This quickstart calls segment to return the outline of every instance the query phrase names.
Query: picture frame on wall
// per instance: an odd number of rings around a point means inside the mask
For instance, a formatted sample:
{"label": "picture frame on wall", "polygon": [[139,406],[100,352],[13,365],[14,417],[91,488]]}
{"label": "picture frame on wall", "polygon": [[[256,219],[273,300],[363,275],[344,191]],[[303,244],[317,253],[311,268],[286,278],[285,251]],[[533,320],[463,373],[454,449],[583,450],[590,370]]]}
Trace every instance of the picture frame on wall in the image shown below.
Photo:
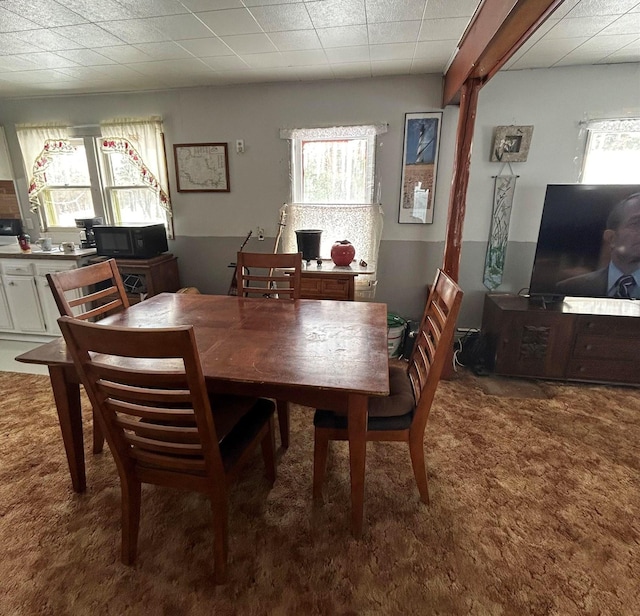
{"label": "picture frame on wall", "polygon": [[174,154],[177,188],[178,192],[230,192],[229,168],[228,159],[228,143],[218,143],[182,144],[174,144]]}
{"label": "picture frame on wall", "polygon": [[401,188],[398,223],[429,224],[433,222],[438,155],[443,112],[405,113],[403,156],[402,161]]}
{"label": "picture frame on wall", "polygon": [[528,155],[532,137],[533,129],[533,125],[521,126],[510,125],[512,126],[499,126],[495,127],[493,144],[492,148],[490,161],[506,163],[509,162],[526,162]]}

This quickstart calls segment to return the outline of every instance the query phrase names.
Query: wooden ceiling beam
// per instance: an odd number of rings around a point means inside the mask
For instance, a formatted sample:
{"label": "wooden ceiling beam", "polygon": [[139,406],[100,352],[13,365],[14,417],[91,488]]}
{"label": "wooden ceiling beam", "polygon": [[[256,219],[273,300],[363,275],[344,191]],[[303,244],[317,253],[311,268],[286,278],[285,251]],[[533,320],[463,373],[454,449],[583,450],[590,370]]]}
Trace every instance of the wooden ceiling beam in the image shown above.
{"label": "wooden ceiling beam", "polygon": [[479,79],[486,83],[512,56],[543,22],[562,4],[563,0],[484,0],[479,6],[459,44],[458,51],[444,77],[443,98],[443,106],[458,103],[463,84],[469,79]]}

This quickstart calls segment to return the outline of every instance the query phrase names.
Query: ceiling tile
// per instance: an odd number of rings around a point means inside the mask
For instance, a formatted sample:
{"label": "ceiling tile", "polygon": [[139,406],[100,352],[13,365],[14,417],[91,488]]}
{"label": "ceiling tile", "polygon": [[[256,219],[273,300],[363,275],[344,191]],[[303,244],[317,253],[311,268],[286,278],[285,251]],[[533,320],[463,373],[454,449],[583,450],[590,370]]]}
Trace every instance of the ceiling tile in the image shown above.
{"label": "ceiling tile", "polygon": [[354,26],[349,26],[318,29],[317,33],[324,48],[364,45],[368,44],[368,38],[367,27],[363,25],[358,25]]}
{"label": "ceiling tile", "polygon": [[399,43],[393,44],[374,45],[370,46],[370,55],[371,61],[380,61],[406,59],[411,60],[414,56],[416,45],[413,43]]}
{"label": "ceiling tile", "polygon": [[56,1],[89,21],[94,22],[107,21],[116,19],[118,20],[134,18],[138,15],[126,8],[115,0],[56,0]]}
{"label": "ceiling tile", "polygon": [[634,35],[628,35],[624,36],[600,36],[590,39],[569,53],[556,63],[556,66],[564,66],[581,64],[585,61],[592,63],[596,63],[603,60],[608,56],[618,51],[627,44],[632,43],[634,39]]}
{"label": "ceiling tile", "polygon": [[456,39],[456,42],[460,40],[469,22],[469,18],[465,17],[458,18],[430,19],[421,21],[421,29],[419,35],[419,41],[438,40]]}
{"label": "ceiling tile", "polygon": [[251,12],[260,26],[265,32],[312,29],[313,25],[304,4],[295,4],[293,5],[281,5],[258,7],[252,8]]}
{"label": "ceiling tile", "polygon": [[323,50],[302,50],[298,51],[281,52],[283,57],[289,66],[303,66],[324,65],[328,63],[327,58]]}
{"label": "ceiling tile", "polygon": [[364,0],[323,0],[321,1],[306,2],[306,7],[315,28],[323,28],[332,27],[339,23],[342,26],[367,24],[367,19]]}
{"label": "ceiling tile", "polygon": [[630,10],[638,5],[638,0],[581,0],[571,11],[568,16],[571,18],[588,16],[611,15],[620,15]]}
{"label": "ceiling tile", "polygon": [[57,51],[58,55],[73,61],[78,64],[85,66],[89,66],[113,64],[115,61],[101,54],[89,49],[76,49],[74,50],[69,50]]}
{"label": "ceiling tile", "polygon": [[21,33],[0,33],[0,55],[8,55],[22,53],[26,53],[34,50],[34,45],[29,42],[27,38],[22,38]]}
{"label": "ceiling tile", "polygon": [[179,15],[150,18],[144,20],[149,26],[162,33],[169,39],[176,40],[181,40],[201,38],[212,36],[211,30],[192,14],[186,14],[184,15]]}
{"label": "ceiling tile", "polygon": [[248,9],[242,9],[234,9],[204,12],[200,12],[196,14],[213,32],[219,36],[260,33],[262,30]]}
{"label": "ceiling tile", "polygon": [[599,16],[595,17],[566,18],[560,21],[551,29],[547,35],[547,39],[564,39],[574,37],[578,37],[593,36],[616,19],[612,16]]}
{"label": "ceiling tile", "polygon": [[298,4],[303,2],[303,0],[244,0],[243,4],[248,7],[266,6],[270,5],[285,4]]}
{"label": "ceiling tile", "polygon": [[220,38],[235,52],[240,55],[255,53],[272,52],[277,50],[266,34],[244,34],[246,35],[226,36]]}
{"label": "ceiling tile", "polygon": [[14,32],[24,30],[28,30],[37,29],[39,26],[34,22],[24,18],[17,14],[0,7],[0,32]]}
{"label": "ceiling tile", "polygon": [[421,25],[421,21],[403,21],[401,22],[394,22],[370,24],[368,27],[369,44],[401,43],[416,42]]}
{"label": "ceiling tile", "polygon": [[278,32],[270,33],[269,37],[280,51],[287,51],[307,49],[314,49],[321,48],[322,46],[316,32],[312,30],[298,30],[300,31]]}
{"label": "ceiling tile", "polygon": [[178,44],[194,55],[199,57],[214,56],[233,55],[233,53],[225,43],[220,38],[213,36],[207,38],[203,38],[187,40],[181,40]]}
{"label": "ceiling tile", "polygon": [[362,46],[343,47],[326,49],[325,52],[327,58],[330,63],[343,63],[366,62],[370,61],[370,50],[369,46],[364,45]]}
{"label": "ceiling tile", "polygon": [[422,20],[425,8],[426,0],[366,0],[366,11],[368,23],[396,21]]}
{"label": "ceiling tile", "polygon": [[68,38],[73,41],[88,48],[92,48],[112,45],[116,45],[124,41],[94,24],[85,24],[74,26],[66,26],[53,29],[52,32]]}
{"label": "ceiling tile", "polygon": [[8,73],[4,73],[2,79],[17,83],[25,83],[42,84],[48,82],[53,82],[70,80],[71,78],[52,68],[51,70],[31,70]]}
{"label": "ceiling tile", "polygon": [[480,0],[430,0],[427,2],[424,19],[465,17],[470,18],[474,14],[476,9],[480,3]]}
{"label": "ceiling tile", "polygon": [[282,67],[286,67],[288,64],[284,57],[278,52],[269,52],[271,53],[249,54],[241,56],[241,58],[250,68],[255,69]]}
{"label": "ceiling tile", "polygon": [[127,67],[144,75],[159,75],[164,76],[173,74],[182,75],[207,72],[211,69],[197,58],[184,59],[166,60],[128,64]]}
{"label": "ceiling tile", "polygon": [[621,16],[602,30],[600,34],[604,35],[625,34],[640,34],[640,12],[636,13],[630,13]]}
{"label": "ceiling tile", "polygon": [[434,56],[426,58],[415,58],[412,62],[410,73],[413,74],[419,74],[438,73],[442,72],[442,60],[437,57]]}
{"label": "ceiling tile", "polygon": [[387,61],[371,61],[371,71],[373,77],[382,76],[410,74],[412,64],[411,60],[391,60]]}
{"label": "ceiling tile", "polygon": [[37,30],[33,30],[17,33],[14,35],[29,44],[31,48],[27,51],[33,51],[39,48],[43,50],[54,51],[76,49],[80,47],[79,44],[50,30],[42,29]]}
{"label": "ceiling tile", "polygon": [[177,0],[117,0],[119,4],[124,5],[130,11],[139,17],[152,17],[166,15],[172,15],[190,12]]}
{"label": "ceiling tile", "polygon": [[51,27],[73,25],[87,23],[87,20],[78,14],[62,6],[53,0],[3,0],[2,5],[5,9],[12,11],[18,15],[26,16],[30,21],[35,23],[42,27]]}
{"label": "ceiling tile", "polygon": [[40,69],[45,68],[56,68],[76,66],[75,62],[51,52],[40,52],[36,53],[32,53],[24,57],[37,65],[36,66]]}
{"label": "ceiling tile", "polygon": [[100,47],[99,53],[110,59],[122,64],[148,61],[152,60],[152,58],[139,49],[131,45],[122,45],[118,46]]}
{"label": "ceiling tile", "polygon": [[180,46],[173,42],[158,42],[156,43],[144,43],[135,45],[136,47],[155,60],[168,60],[188,58],[192,58],[191,54]]}
{"label": "ceiling tile", "polygon": [[551,67],[559,61],[570,52],[575,49],[588,40],[587,37],[574,37],[565,39],[544,39],[540,41],[535,45],[512,65],[513,69],[520,69],[542,67]]}
{"label": "ceiling tile", "polygon": [[209,11],[213,8],[218,9],[243,8],[243,4],[242,0],[215,0],[215,7],[212,7],[212,0],[181,0],[182,4],[187,7],[190,11],[194,12]]}
{"label": "ceiling tile", "polygon": [[224,57],[212,57],[210,58],[206,57],[202,59],[207,65],[215,70],[244,70],[249,68],[247,64],[238,56],[226,56]]}
{"label": "ceiling tile", "polygon": [[640,57],[640,39],[636,40],[636,41],[613,53],[599,63],[604,63],[602,64],[617,62],[638,62]]}
{"label": "ceiling tile", "polygon": [[167,41],[170,37],[155,29],[148,23],[146,19],[133,19],[131,20],[122,20],[106,22],[101,22],[100,27],[117,37],[115,42],[109,44],[127,43],[132,44],[138,43],[157,42]]}
{"label": "ceiling tile", "polygon": [[4,56],[0,56],[0,72],[7,72],[29,70],[34,70],[38,68],[36,64],[27,57],[18,55],[8,55]]}
{"label": "ceiling tile", "polygon": [[[431,61],[439,61],[441,67],[446,65],[448,61],[453,55],[457,46],[457,42],[453,40],[449,40],[445,41],[426,41],[417,43],[415,51],[415,60],[422,59],[427,59]],[[442,72],[441,68],[438,72]]]}
{"label": "ceiling tile", "polygon": [[334,77],[338,79],[343,79],[362,78],[371,77],[371,66],[369,62],[359,62],[355,63],[347,63],[331,65]]}

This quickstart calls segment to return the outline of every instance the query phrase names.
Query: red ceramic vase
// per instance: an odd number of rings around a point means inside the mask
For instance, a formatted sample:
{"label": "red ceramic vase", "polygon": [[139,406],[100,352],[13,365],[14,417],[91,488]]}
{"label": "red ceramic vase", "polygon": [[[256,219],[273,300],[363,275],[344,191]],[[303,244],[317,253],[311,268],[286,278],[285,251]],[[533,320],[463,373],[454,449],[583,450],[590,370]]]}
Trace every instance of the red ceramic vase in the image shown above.
{"label": "red ceramic vase", "polygon": [[331,249],[331,258],[336,266],[348,266],[353,261],[355,254],[355,247],[347,240],[342,240],[334,243]]}

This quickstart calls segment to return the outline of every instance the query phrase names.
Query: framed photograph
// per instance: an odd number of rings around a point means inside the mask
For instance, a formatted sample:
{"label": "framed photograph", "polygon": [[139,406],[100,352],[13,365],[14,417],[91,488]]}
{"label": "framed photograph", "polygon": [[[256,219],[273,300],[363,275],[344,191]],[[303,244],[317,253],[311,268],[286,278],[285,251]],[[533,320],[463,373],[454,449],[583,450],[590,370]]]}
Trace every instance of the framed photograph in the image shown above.
{"label": "framed photograph", "polygon": [[176,172],[177,188],[178,192],[230,192],[228,156],[228,143],[203,143],[201,144],[174,144],[174,153]]}
{"label": "framed photograph", "polygon": [[497,126],[495,130],[493,144],[491,154],[491,162],[525,162],[527,159],[532,137],[533,129],[533,125],[523,126],[515,126]]}
{"label": "framed photograph", "polygon": [[405,223],[428,224],[433,222],[433,216],[439,144],[443,112],[425,112],[423,113],[405,113],[404,140],[402,166],[401,189],[399,212],[399,223]]}

